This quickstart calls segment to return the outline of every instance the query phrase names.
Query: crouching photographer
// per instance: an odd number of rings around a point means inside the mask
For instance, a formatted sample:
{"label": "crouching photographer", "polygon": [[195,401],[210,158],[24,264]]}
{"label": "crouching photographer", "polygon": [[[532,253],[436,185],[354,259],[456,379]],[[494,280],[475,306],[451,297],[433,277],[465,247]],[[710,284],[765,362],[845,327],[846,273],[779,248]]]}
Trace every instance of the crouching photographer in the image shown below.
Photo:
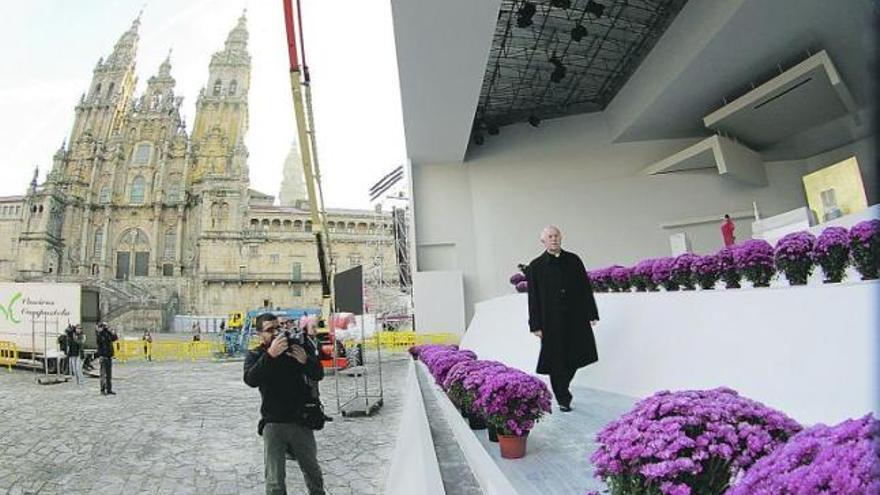
{"label": "crouching photographer", "polygon": [[289,452],[297,461],[302,472],[310,495],[324,495],[323,476],[317,460],[317,450],[314,431],[322,428],[326,419],[317,394],[317,382],[323,378],[323,369],[318,361],[312,344],[302,333],[280,332],[280,323],[275,315],[264,313],[257,318],[256,327],[259,332],[260,346],[248,353],[244,366],[244,382],[251,387],[258,387],[262,398],[261,415],[258,431],[263,438],[266,488],[267,495],[286,495],[286,457]]}

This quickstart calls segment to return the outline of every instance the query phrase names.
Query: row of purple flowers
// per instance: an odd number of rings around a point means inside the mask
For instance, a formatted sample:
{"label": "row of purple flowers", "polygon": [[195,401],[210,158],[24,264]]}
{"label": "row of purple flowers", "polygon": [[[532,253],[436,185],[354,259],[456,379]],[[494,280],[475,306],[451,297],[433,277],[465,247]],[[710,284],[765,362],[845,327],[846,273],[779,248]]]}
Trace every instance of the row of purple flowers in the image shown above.
{"label": "row of purple flowers", "polygon": [[[631,267],[617,265],[590,271],[589,276],[595,292],[657,291],[661,287],[668,291],[693,290],[698,286],[704,289],[713,289],[720,279],[728,289],[739,288],[742,280],[746,279],[756,287],[767,287],[777,271],[783,273],[790,285],[805,285],[816,266],[821,268],[826,282],[834,283],[843,281],[847,266],[853,265],[865,280],[877,279],[880,271],[880,220],[872,219],[857,224],[848,231],[842,227],[828,227],[817,237],[805,231],[788,234],[778,241],[775,248],[766,241],[755,239],[724,248],[715,254],[701,255],[686,253],[678,256],[644,260]],[[519,292],[526,292],[528,287],[525,276],[518,272],[509,279]]]}
{"label": "row of purple flowers", "polygon": [[543,415],[551,412],[552,395],[543,381],[534,376],[495,361],[479,360],[472,351],[462,350],[453,345],[429,345],[413,346],[409,351],[414,358],[422,361],[453,403],[464,413],[485,421],[500,435],[525,437]]}
{"label": "row of purple flowers", "polygon": [[835,426],[816,425],[806,428],[784,414],[726,388],[711,390],[660,392],[639,402],[632,410],[604,427],[595,437],[599,447],[590,457],[598,478],[606,482],[612,495],[654,494],[685,495],[815,494],[830,493],[865,495],[880,493],[880,422],[871,415],[845,421]]}

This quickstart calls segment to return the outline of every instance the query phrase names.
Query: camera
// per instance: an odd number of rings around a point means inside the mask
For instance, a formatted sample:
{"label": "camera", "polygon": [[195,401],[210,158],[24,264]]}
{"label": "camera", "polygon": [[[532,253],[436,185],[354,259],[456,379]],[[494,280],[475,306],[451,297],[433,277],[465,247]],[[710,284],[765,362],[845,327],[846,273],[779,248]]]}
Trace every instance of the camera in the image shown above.
{"label": "camera", "polygon": [[283,333],[286,339],[289,347],[295,344],[303,347],[305,338],[304,336],[304,332],[300,330],[285,330]]}

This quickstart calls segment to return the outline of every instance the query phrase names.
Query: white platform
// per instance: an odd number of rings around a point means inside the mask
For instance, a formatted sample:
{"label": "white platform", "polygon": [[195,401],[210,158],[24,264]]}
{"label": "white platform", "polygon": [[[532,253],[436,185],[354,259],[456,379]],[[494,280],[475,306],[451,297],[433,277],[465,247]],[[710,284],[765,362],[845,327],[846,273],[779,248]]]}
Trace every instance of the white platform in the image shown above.
{"label": "white platform", "polygon": [[[724,385],[781,410],[803,423],[832,423],[878,410],[880,329],[876,304],[880,298],[880,281],[794,287],[678,292],[596,294],[602,320],[595,331],[601,361],[578,372],[574,384],[634,397],[643,397],[664,389],[710,388]],[[494,359],[533,373],[540,344],[527,327],[527,295],[510,294],[476,304],[476,313],[460,346],[473,350],[483,359]]]}

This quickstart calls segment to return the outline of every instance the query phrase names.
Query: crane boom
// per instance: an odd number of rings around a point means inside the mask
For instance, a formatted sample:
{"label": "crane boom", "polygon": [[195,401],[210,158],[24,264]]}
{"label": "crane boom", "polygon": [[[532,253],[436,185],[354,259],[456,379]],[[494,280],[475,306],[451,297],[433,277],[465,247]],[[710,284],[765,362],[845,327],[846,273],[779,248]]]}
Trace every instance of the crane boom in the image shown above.
{"label": "crane boom", "polygon": [[[329,320],[332,310],[332,285],[330,281],[330,243],[327,235],[320,176],[315,149],[314,132],[309,87],[310,80],[304,50],[301,58],[299,50],[303,48],[301,9],[297,0],[295,12],[293,0],[282,0],[283,4],[290,64],[290,85],[293,98],[295,119],[303,166],[304,177],[307,190],[312,228],[315,237],[322,289],[322,317]],[[294,13],[299,24],[294,25]]]}

